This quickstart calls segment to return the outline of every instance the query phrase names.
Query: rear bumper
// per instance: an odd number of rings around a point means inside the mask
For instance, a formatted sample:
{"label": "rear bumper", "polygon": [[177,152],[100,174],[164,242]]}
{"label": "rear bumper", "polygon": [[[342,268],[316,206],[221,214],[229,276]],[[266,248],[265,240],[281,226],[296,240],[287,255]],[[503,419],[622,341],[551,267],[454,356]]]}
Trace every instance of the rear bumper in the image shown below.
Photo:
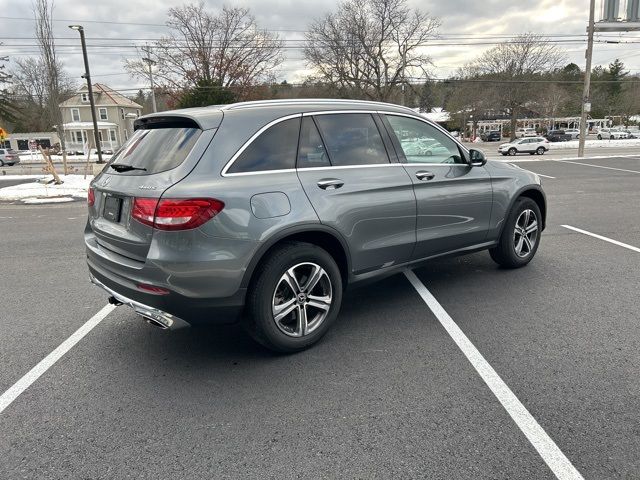
{"label": "rear bumper", "polygon": [[149,322],[163,329],[170,329],[174,330],[190,326],[187,322],[175,316],[163,311],[128,298],[113,290],[106,286],[92,275],[90,275],[90,279],[93,284],[103,289],[111,295],[110,302],[118,304],[127,305]]}
{"label": "rear bumper", "polygon": [[234,296],[222,298],[191,298],[172,292],[167,295],[156,295],[143,292],[133,288],[130,282],[114,273],[102,268],[88,259],[88,265],[91,282],[104,290],[119,303],[131,307],[135,312],[152,321],[157,326],[169,329],[178,329],[186,326],[222,324],[229,324],[234,323],[239,319],[244,307],[246,289],[240,289]]}

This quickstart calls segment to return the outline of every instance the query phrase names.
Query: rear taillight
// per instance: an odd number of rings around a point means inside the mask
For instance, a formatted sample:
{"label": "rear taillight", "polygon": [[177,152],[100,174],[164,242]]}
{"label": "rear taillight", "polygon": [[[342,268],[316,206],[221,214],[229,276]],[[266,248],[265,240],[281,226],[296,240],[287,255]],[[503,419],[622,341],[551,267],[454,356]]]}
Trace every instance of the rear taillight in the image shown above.
{"label": "rear taillight", "polygon": [[224,203],[218,200],[209,198],[187,199],[167,199],[135,198],[131,214],[132,218],[144,224],[160,230],[183,230],[197,228],[218,214],[224,207]]}
{"label": "rear taillight", "polygon": [[89,188],[88,191],[87,202],[88,206],[93,206],[95,203],[95,192],[93,188]]}

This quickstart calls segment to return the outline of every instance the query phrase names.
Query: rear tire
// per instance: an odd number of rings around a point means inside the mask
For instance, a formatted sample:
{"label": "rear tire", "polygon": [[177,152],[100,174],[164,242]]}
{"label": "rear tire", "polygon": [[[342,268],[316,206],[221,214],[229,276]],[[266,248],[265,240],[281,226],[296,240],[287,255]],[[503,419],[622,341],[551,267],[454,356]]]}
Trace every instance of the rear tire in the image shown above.
{"label": "rear tire", "polygon": [[542,217],[538,206],[535,201],[527,197],[520,197],[515,202],[507,218],[497,246],[489,250],[492,259],[501,266],[507,268],[518,268],[527,265],[532,259],[537,251],[540,241]]}
{"label": "rear tire", "polygon": [[0,162],[0,167],[3,167],[5,164],[1,159]]}
{"label": "rear tire", "polygon": [[539,155],[543,155],[545,152],[546,151],[544,147],[540,147],[536,150],[536,154]]}
{"label": "rear tire", "polygon": [[[340,309],[342,297],[342,279],[339,268],[331,255],[323,249],[313,244],[298,242],[284,244],[272,252],[260,268],[260,273],[252,282],[247,295],[247,315],[243,323],[246,330],[256,341],[271,350],[282,353],[292,353],[306,349],[321,339],[336,319]],[[317,277],[315,284],[311,281]],[[310,289],[308,283],[313,283]]]}
{"label": "rear tire", "polygon": [[599,133],[597,137],[598,140],[602,140],[602,137]]}

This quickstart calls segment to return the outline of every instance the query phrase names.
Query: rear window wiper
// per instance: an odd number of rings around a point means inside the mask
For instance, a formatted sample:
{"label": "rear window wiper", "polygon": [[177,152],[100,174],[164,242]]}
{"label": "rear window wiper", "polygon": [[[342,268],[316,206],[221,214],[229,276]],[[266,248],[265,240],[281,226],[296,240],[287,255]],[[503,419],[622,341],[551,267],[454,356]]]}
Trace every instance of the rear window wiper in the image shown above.
{"label": "rear window wiper", "polygon": [[110,167],[120,173],[121,172],[133,171],[134,170],[147,171],[147,169],[142,167],[135,167],[130,165],[120,164],[115,163],[110,165]]}

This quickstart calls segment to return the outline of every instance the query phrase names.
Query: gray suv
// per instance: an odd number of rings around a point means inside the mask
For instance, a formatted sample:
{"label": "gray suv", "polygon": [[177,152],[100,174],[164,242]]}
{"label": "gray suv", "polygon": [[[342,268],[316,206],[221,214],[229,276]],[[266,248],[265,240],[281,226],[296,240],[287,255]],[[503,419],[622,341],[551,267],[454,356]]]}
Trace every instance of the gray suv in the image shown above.
{"label": "gray suv", "polygon": [[435,257],[488,249],[495,262],[510,268],[526,265],[536,253],[545,223],[546,201],[538,176],[510,164],[486,161],[481,151],[467,149],[444,130],[406,107],[372,102],[316,99],[251,102],[151,114],[135,120],[135,133],[93,181],[88,196],[89,214],[85,235],[90,280],[110,293],[110,303],[128,305],[153,325],[163,328],[240,321],[256,340],[270,349],[285,352],[301,351],[320,339],[338,316],[345,286],[389,275]]}

